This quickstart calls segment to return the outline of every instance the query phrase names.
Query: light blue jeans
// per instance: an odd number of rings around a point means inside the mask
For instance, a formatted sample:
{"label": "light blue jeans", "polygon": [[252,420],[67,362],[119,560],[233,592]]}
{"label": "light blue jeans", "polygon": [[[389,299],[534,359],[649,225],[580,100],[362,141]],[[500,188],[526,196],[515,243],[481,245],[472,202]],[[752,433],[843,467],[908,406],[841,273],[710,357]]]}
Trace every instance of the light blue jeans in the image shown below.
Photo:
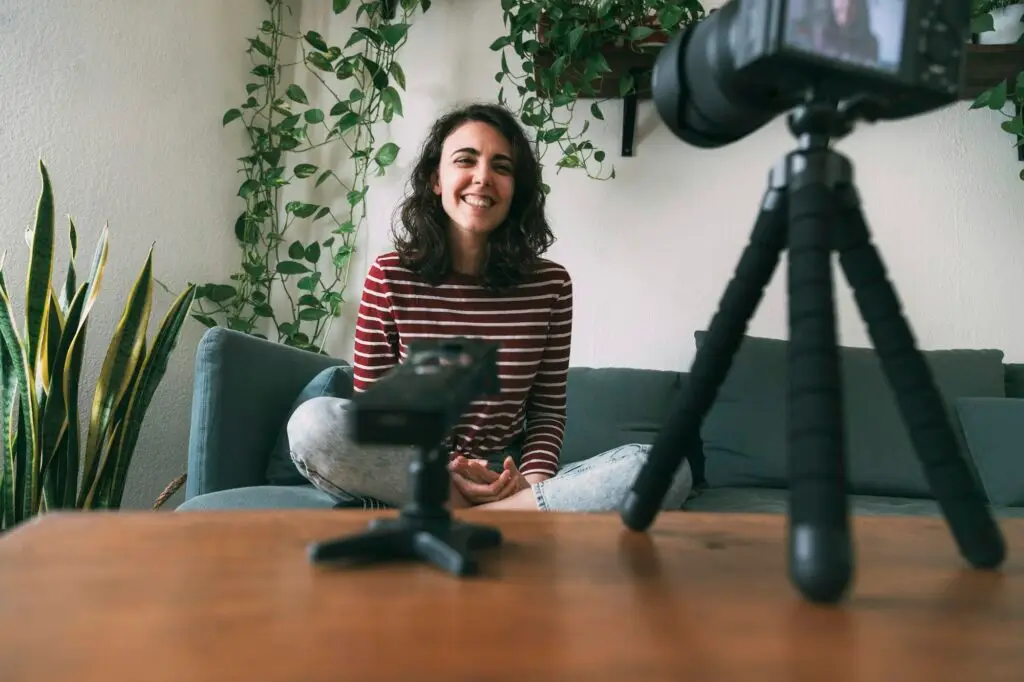
{"label": "light blue jeans", "polygon": [[[349,400],[335,397],[317,397],[303,403],[293,414],[287,426],[291,457],[299,471],[315,486],[338,500],[340,505],[373,508],[399,507],[409,498],[408,472],[410,461],[419,454],[411,447],[356,444],[350,436]],[[539,510],[566,512],[616,512],[647,457],[650,445],[634,443],[620,446],[564,467],[553,477],[532,486]],[[692,490],[692,472],[687,461],[677,471],[662,504],[662,509],[680,509]],[[490,459],[492,467],[500,463],[502,456]]]}

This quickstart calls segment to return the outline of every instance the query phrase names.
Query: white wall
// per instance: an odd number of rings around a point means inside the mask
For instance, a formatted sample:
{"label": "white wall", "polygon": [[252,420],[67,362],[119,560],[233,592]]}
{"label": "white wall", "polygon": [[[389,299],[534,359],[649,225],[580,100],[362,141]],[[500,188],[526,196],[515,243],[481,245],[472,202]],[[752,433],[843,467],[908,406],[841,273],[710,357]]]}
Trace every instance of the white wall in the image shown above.
{"label": "white wall", "polygon": [[[31,222],[38,190],[37,159],[46,160],[55,184],[58,217],[72,212],[80,229],[79,268],[86,268],[101,224],[110,221],[112,245],[104,291],[94,317],[85,383],[91,387],[124,298],[150,244],[155,243],[157,276],[175,289],[187,281],[221,280],[238,261],[230,230],[239,208],[235,159],[245,151],[237,128],[221,129],[221,113],[238,102],[248,64],[242,50],[265,13],[262,0],[200,0],[68,3],[55,0],[4,0],[0,7],[0,178],[5,191],[0,221],[10,283],[24,279],[24,228]],[[687,368],[693,356],[693,331],[706,325],[747,239],[771,163],[793,146],[780,121],[738,143],[715,151],[696,150],[674,139],[646,103],[641,105],[636,157],[615,159],[619,178],[602,184],[573,171],[547,177],[553,188],[550,217],[559,240],[549,255],[569,266],[576,283],[575,365]],[[918,336],[925,347],[993,346],[1005,349],[1010,360],[1024,361],[1024,323],[1009,293],[1024,288],[1024,272],[1016,267],[1024,247],[1020,222],[1024,201],[1016,157],[994,114],[968,111],[965,104],[905,122],[865,127],[840,147],[855,159],[865,206]],[[343,323],[335,325],[329,351],[350,358],[352,323],[362,277],[371,257],[389,247],[387,224],[414,154],[434,116],[454,104],[475,99],[494,100],[498,55],[486,48],[502,28],[499,2],[478,0],[435,0],[432,10],[418,19],[401,59],[408,76],[404,115],[388,131],[404,150],[397,167],[374,185],[370,228],[361,235]],[[126,506],[146,506],[185,466],[194,348],[203,328],[190,322],[151,409],[126,494]],[[752,323],[751,334],[786,336],[784,272],[780,271]],[[304,3],[302,28],[319,30],[336,42],[347,37],[347,28],[320,1]],[[861,346],[867,341],[843,283],[840,296],[842,341]],[[596,140],[617,158],[621,108],[609,104],[605,122],[592,125]],[[154,317],[157,322],[172,298],[157,288]]]}
{"label": "white wall", "polygon": [[[155,275],[176,292],[188,281],[219,280],[237,259],[231,228],[239,209],[235,158],[245,153],[238,132],[221,129],[221,113],[238,101],[247,65],[244,40],[263,20],[264,4],[261,0],[178,0],[170,3],[153,0],[68,2],[64,0],[5,0],[0,3],[0,180],[3,191],[0,218],[2,248],[7,250],[6,277],[21,312],[27,250],[22,233],[32,222],[39,189],[37,162],[42,158],[51,172],[61,235],[55,279],[64,277],[66,213],[74,215],[79,232],[78,269],[87,273],[100,228],[109,220],[111,241],[105,281],[90,327],[81,401],[87,406],[113,328],[150,245],[155,243]],[[194,351],[203,327],[190,320],[152,404],[125,492],[126,507],[148,507],[168,482],[185,471]],[[154,331],[174,297],[156,287],[151,325]]]}
{"label": "white wall", "polygon": [[[575,327],[572,362],[576,365],[687,369],[693,357],[693,330],[705,328],[748,238],[771,165],[794,145],[780,118],[761,131],[717,151],[687,147],[667,130],[648,103],[641,103],[636,153],[633,158],[620,158],[621,105],[604,105],[606,122],[592,122],[593,139],[616,161],[617,179],[604,182],[591,180],[577,170],[546,176],[552,187],[550,216],[558,241],[549,254],[569,267],[575,281]],[[866,214],[922,347],[992,347],[1004,348],[1009,360],[1024,361],[1024,321],[1010,293],[1024,289],[1024,272],[1017,265],[1024,250],[1024,189],[1011,139],[998,129],[998,116],[991,112],[969,111],[965,103],[906,121],[862,127],[838,148],[853,159]],[[389,132],[405,151],[391,176],[374,187],[376,220],[361,238],[362,260],[355,265],[349,293],[351,315],[369,259],[388,247],[387,221],[416,150],[432,119],[448,106],[474,99],[495,100],[499,56],[487,47],[503,31],[500,3],[475,0],[437,0],[430,11],[417,19],[400,60],[407,72],[406,115]],[[787,336],[784,259],[748,331],[780,339]],[[867,345],[867,338],[841,275],[838,290],[841,341],[851,345]],[[302,21],[337,42],[348,36],[348,28],[324,10],[316,17],[307,9]],[[350,326],[332,339],[332,352],[351,357]]]}

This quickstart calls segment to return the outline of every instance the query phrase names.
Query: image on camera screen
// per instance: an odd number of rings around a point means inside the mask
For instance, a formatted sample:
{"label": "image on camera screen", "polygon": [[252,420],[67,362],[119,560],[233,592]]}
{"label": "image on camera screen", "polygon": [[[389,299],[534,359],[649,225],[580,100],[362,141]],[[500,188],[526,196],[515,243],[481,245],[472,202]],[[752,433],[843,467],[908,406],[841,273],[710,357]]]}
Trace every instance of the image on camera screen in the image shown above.
{"label": "image on camera screen", "polygon": [[785,40],[788,47],[855,66],[890,73],[898,71],[901,59],[906,7],[906,0],[790,0],[787,4]]}

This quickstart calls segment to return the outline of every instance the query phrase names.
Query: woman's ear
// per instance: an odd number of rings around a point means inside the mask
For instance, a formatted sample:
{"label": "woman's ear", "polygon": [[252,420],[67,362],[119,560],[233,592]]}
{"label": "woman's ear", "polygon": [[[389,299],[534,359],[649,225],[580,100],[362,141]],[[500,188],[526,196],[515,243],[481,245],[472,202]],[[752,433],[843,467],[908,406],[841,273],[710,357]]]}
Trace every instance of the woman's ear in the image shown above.
{"label": "woman's ear", "polygon": [[433,171],[430,176],[430,180],[432,189],[435,194],[440,195],[441,193],[441,189],[438,180],[438,175],[436,171]]}

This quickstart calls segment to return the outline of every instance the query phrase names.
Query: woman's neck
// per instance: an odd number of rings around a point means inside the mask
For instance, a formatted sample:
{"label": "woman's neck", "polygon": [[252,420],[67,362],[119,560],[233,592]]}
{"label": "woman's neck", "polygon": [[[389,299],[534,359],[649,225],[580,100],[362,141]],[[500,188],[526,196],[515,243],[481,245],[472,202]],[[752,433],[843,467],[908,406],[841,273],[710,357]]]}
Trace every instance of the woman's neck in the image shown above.
{"label": "woman's neck", "polygon": [[451,260],[453,269],[456,273],[473,276],[479,275],[483,264],[486,247],[486,241],[460,231],[453,229],[450,233]]}

